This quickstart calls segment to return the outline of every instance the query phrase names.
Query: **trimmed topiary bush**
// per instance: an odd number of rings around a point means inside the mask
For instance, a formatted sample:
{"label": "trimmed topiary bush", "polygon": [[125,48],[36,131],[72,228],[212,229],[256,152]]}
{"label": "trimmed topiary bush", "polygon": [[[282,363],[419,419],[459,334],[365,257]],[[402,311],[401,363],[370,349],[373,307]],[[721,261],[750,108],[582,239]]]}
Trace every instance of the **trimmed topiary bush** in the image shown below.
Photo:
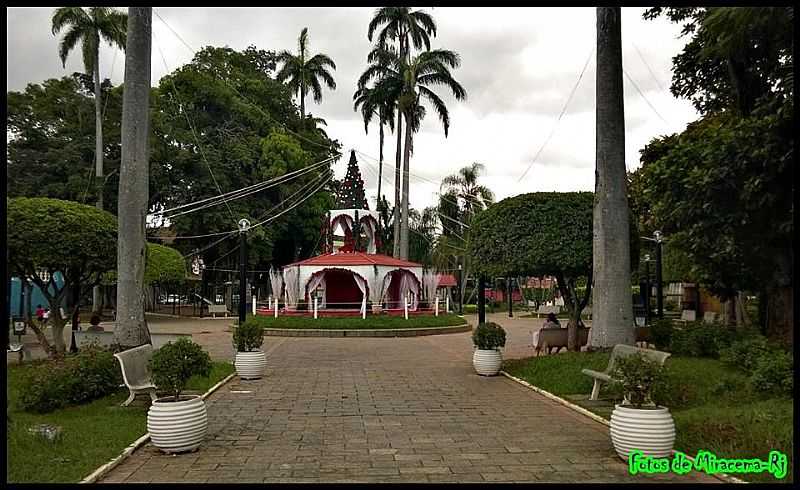
{"label": "trimmed topiary bush", "polygon": [[234,328],[233,335],[233,343],[237,352],[249,352],[257,350],[263,345],[263,327],[255,322],[246,322],[239,326]]}
{"label": "trimmed topiary bush", "polygon": [[506,333],[500,325],[492,322],[486,322],[478,325],[473,332],[472,337],[473,343],[478,349],[485,350],[490,350],[505,346],[506,340]]}
{"label": "trimmed topiary bush", "polygon": [[207,377],[210,373],[212,366],[210,356],[197,344],[186,338],[181,338],[174,342],[170,342],[154,352],[150,362],[153,383],[160,389],[168,392],[174,397],[175,401],[179,401],[180,393],[184,390],[189,379],[195,375]]}

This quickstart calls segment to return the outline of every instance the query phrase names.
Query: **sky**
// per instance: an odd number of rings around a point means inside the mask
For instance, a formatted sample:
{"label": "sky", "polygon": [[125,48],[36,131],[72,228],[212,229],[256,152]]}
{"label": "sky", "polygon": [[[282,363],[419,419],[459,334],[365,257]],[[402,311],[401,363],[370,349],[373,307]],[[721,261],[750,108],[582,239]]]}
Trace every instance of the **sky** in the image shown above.
{"label": "sky", "polygon": [[[423,8],[436,19],[438,31],[431,47],[454,50],[461,55],[461,66],[452,73],[467,91],[467,100],[457,101],[441,88],[435,89],[450,109],[451,122],[448,137],[431,109],[415,139],[411,167],[410,205],[417,209],[436,204],[440,179],[475,161],[486,165],[480,181],[494,192],[497,200],[523,193],[539,191],[590,191],[594,190],[595,139],[595,9],[590,7],[550,8]],[[307,97],[306,110],[326,120],[328,136],[340,140],[346,153],[334,168],[339,178],[343,177],[351,148],[377,160],[357,155],[372,209],[377,189],[378,127],[374,126],[365,134],[363,121],[353,109],[352,96],[372,45],[365,34],[375,8],[159,8],[153,10],[152,85],[165,74],[190,61],[194,51],[208,45],[245,49],[249,44],[265,50],[295,50],[300,29],[309,27],[310,53],[325,53],[335,61],[336,91],[324,90],[321,105]],[[689,101],[674,98],[669,91],[672,58],[681,51],[687,39],[679,37],[681,27],[662,18],[650,22],[642,19],[643,8],[622,8],[622,22],[626,155],[626,167],[631,170],[639,167],[639,152],[653,137],[678,132],[699,117]],[[51,8],[7,8],[7,90],[23,90],[26,85],[84,70],[79,49],[71,54],[64,68],[57,54],[58,38],[50,32]],[[124,54],[105,45],[101,50],[101,76],[119,84],[124,78]],[[394,135],[386,134],[383,194],[393,201]],[[561,118],[562,110],[577,82],[574,94]]]}

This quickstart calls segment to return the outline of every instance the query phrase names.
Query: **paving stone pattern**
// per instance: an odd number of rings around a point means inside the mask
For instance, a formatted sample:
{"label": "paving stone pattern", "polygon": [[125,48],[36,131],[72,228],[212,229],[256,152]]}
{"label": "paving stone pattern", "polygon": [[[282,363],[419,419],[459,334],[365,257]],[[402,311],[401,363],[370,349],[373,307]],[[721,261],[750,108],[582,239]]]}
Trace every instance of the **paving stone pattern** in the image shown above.
{"label": "paving stone pattern", "polygon": [[674,475],[629,475],[625,464],[614,453],[606,427],[503,377],[480,377],[472,371],[470,333],[428,337],[406,338],[271,338],[264,343],[268,354],[268,369],[264,379],[252,381],[233,380],[208,399],[209,431],[205,444],[193,454],[164,455],[148,444],[110,472],[102,482],[251,482],[637,482],[686,481],[718,482],[697,472],[681,477]]}

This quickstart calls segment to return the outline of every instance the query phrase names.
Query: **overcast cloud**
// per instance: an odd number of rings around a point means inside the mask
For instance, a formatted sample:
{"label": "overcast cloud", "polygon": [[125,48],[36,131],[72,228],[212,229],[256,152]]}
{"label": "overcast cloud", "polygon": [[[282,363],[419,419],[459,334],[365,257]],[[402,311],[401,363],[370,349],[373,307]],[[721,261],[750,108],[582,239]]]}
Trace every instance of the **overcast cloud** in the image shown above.
{"label": "overcast cloud", "polygon": [[[455,50],[461,55],[462,65],[453,73],[469,93],[466,102],[457,102],[441,91],[452,115],[448,138],[431,110],[415,138],[412,166],[411,206],[417,208],[434,204],[441,178],[476,160],[488,167],[483,180],[500,199],[525,192],[593,190],[595,146],[595,54],[555,132],[524,179],[518,181],[549,134],[595,44],[595,8],[439,8],[428,9],[438,23],[438,34],[431,47]],[[352,107],[352,94],[371,46],[365,32],[374,8],[155,8],[157,13],[195,50],[208,45],[243,49],[252,44],[266,50],[296,49],[297,36],[303,27],[309,27],[311,53],[323,52],[335,59],[337,91],[324,91],[322,105],[306,100],[306,109],[328,121],[327,132],[347,149],[353,148],[378,158],[377,126],[365,136],[363,123]],[[679,131],[698,116],[688,101],[675,99],[668,91],[671,78],[671,60],[682,48],[686,40],[678,37],[681,28],[662,19],[647,22],[641,18],[642,8],[622,8],[623,67],[653,107],[649,105],[625,76],[626,164],[630,170],[639,166],[639,150],[653,137]],[[79,51],[72,53],[64,69],[57,55],[57,39],[50,31],[51,8],[8,8],[7,13],[7,90],[22,90],[28,84],[84,70]],[[153,86],[167,72],[190,61],[193,54],[154,13]],[[117,84],[123,81],[124,55],[105,46],[101,52],[101,75]],[[359,158],[372,207],[378,176],[372,163]],[[393,181],[394,137],[386,136],[384,177]],[[384,181],[382,192],[392,200],[392,186]],[[336,165],[338,176],[343,176],[347,157]],[[163,52],[168,71],[157,47]]]}

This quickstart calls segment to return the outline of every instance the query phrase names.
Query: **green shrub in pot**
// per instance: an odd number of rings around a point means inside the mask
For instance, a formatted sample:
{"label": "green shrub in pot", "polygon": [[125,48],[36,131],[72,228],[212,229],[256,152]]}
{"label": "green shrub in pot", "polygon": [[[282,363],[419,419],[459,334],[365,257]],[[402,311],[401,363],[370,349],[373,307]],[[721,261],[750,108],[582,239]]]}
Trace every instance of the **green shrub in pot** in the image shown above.
{"label": "green shrub in pot", "polygon": [[153,383],[160,389],[170,393],[176,402],[180,400],[180,394],[184,390],[189,379],[195,375],[208,376],[212,368],[212,364],[209,354],[203,350],[201,346],[186,338],[181,338],[174,342],[170,342],[154,352],[150,361]]}
{"label": "green shrub in pot", "polygon": [[476,348],[482,350],[491,350],[496,349],[499,347],[504,347],[506,342],[506,333],[500,325],[492,322],[486,322],[478,325],[472,333],[472,339]]}

